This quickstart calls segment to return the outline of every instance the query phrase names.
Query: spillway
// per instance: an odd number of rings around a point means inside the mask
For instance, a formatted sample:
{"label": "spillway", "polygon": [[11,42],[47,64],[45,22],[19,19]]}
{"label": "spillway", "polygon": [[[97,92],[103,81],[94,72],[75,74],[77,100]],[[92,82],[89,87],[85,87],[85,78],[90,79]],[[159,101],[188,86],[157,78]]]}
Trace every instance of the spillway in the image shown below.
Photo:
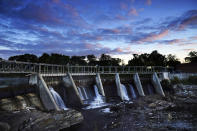
{"label": "spillway", "polygon": [[49,87],[49,89],[56,103],[59,107],[60,109],[67,110],[67,109],[60,95],[51,87]]}

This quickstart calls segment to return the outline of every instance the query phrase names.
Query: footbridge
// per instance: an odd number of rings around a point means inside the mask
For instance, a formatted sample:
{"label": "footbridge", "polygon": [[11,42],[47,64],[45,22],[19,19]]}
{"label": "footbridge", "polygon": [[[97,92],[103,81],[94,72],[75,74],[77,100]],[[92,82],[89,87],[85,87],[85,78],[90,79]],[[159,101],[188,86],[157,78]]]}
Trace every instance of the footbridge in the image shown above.
{"label": "footbridge", "polygon": [[118,73],[121,74],[133,74],[137,73],[142,74],[151,74],[155,72],[160,73],[168,71],[168,68],[160,66],[79,66],[61,65],[51,64],[37,63],[23,62],[13,61],[1,60],[0,63],[0,73],[17,73],[36,74],[40,74],[43,76],[63,76],[68,74],[69,73],[73,75],[96,75],[97,73],[106,74],[114,74]]}
{"label": "footbridge", "polygon": [[66,85],[70,85],[73,89],[81,104],[83,104],[83,102],[82,95],[73,78],[75,76],[90,76],[95,77],[95,81],[98,88],[100,94],[105,97],[106,96],[103,84],[103,82],[100,75],[112,75],[114,78],[118,94],[123,101],[124,99],[124,93],[122,88],[121,79],[121,75],[132,75],[132,80],[134,81],[134,85],[137,89],[138,92],[140,96],[145,96],[145,95],[140,78],[138,74],[143,75],[149,75],[156,92],[162,96],[165,96],[164,92],[160,83],[160,79],[158,78],[158,74],[163,74],[164,72],[168,72],[168,68],[159,66],[81,66],[61,65],[53,64],[35,63],[25,62],[13,61],[1,60],[0,63],[0,75],[3,74],[26,74],[29,78],[29,84],[36,85],[37,85],[39,91],[40,97],[44,104],[45,108],[49,110],[53,109],[55,110],[59,110],[59,108],[52,95],[49,90],[47,83],[44,78],[47,77],[61,77],[63,81]]}

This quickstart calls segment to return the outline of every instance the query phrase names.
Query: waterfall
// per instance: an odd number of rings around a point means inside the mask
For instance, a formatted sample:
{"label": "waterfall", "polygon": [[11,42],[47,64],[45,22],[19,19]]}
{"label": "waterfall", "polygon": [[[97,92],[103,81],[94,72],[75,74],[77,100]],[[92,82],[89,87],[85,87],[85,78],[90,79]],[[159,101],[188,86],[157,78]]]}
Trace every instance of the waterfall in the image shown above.
{"label": "waterfall", "polygon": [[86,109],[92,109],[104,106],[106,105],[105,101],[103,100],[103,96],[99,94],[99,93],[98,89],[96,85],[94,85],[95,98],[94,99],[90,104],[87,108],[86,106]]}
{"label": "waterfall", "polygon": [[85,99],[89,99],[87,95],[86,91],[84,87],[82,87],[83,91],[85,95]]}
{"label": "waterfall", "polygon": [[123,100],[125,100],[129,101],[129,99],[127,91],[125,85],[121,84],[121,86],[120,86],[123,96]]}
{"label": "waterfall", "polygon": [[59,107],[60,109],[67,110],[67,109],[62,99],[58,93],[51,87],[49,87],[49,89],[56,103]]}
{"label": "waterfall", "polygon": [[94,89],[96,97],[95,100],[96,100],[101,103],[105,103],[104,102],[101,95],[99,93],[98,89],[96,85],[94,85]]}
{"label": "waterfall", "polygon": [[147,85],[148,91],[148,93],[151,94],[149,95],[154,94],[153,91],[153,89],[151,85],[149,84]]}
{"label": "waterfall", "polygon": [[79,92],[79,94],[82,100],[86,100],[85,99],[83,96],[82,91],[80,87],[77,87],[77,88]]}
{"label": "waterfall", "polygon": [[134,88],[130,83],[129,85],[131,93],[133,99],[136,99],[137,98]]}

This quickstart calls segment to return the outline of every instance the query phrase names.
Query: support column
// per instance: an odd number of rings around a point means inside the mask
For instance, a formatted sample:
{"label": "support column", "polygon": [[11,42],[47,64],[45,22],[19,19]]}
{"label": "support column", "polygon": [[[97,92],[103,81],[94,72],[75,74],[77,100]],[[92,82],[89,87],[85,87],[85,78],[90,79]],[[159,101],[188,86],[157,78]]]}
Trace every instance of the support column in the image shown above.
{"label": "support column", "polygon": [[81,98],[76,86],[72,77],[70,73],[68,73],[68,76],[70,80],[72,86],[76,94],[79,99],[81,104],[83,104],[83,102],[82,98]]}
{"label": "support column", "polygon": [[165,95],[161,85],[158,77],[155,71],[152,76],[152,82],[154,86],[154,88],[155,88],[157,93],[165,97]]}
{"label": "support column", "polygon": [[134,82],[136,87],[137,87],[138,92],[140,96],[145,96],[142,86],[138,73],[135,73],[133,79],[134,77]]}
{"label": "support column", "polygon": [[99,72],[98,74],[97,72],[96,79],[96,83],[100,93],[103,95],[101,96],[105,96],[105,95],[102,83],[100,76]]}
{"label": "support column", "polygon": [[121,100],[124,100],[123,95],[123,93],[121,89],[121,85],[119,75],[120,74],[116,73],[115,78],[117,89],[118,95],[120,96]]}
{"label": "support column", "polygon": [[48,88],[46,83],[45,82],[43,78],[39,73],[38,76],[38,85],[39,89],[40,97],[44,106],[47,110],[56,110],[56,111],[60,110],[55,101]]}

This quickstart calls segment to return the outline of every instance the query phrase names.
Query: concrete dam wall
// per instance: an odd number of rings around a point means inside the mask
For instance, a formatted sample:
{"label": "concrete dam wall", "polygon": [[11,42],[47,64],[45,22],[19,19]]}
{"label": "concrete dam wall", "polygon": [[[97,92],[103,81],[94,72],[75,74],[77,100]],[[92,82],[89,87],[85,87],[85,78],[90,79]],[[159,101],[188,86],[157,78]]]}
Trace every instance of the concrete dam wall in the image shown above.
{"label": "concrete dam wall", "polygon": [[[95,88],[97,88],[99,95],[101,95],[106,103],[112,101],[114,99],[122,101],[126,100],[127,101],[148,95],[156,94],[160,94],[161,96],[165,96],[165,95],[161,86],[160,81],[156,73],[151,74],[147,75],[137,74],[139,73],[131,74],[99,74],[99,73],[95,75],[74,75],[68,74],[65,76],[56,76],[54,77],[50,76],[32,75],[27,79],[25,76],[26,83],[25,81],[26,87],[24,85],[16,86],[15,88],[11,87],[1,88],[4,95],[5,96],[1,95],[2,98],[13,98],[19,95],[25,95],[29,93],[35,94],[41,102],[43,106],[46,110],[60,110],[49,89],[49,87],[53,88],[59,95],[65,104],[69,108],[78,108],[90,105],[90,103],[95,100],[96,94]],[[29,84],[26,82],[29,81]]]}

